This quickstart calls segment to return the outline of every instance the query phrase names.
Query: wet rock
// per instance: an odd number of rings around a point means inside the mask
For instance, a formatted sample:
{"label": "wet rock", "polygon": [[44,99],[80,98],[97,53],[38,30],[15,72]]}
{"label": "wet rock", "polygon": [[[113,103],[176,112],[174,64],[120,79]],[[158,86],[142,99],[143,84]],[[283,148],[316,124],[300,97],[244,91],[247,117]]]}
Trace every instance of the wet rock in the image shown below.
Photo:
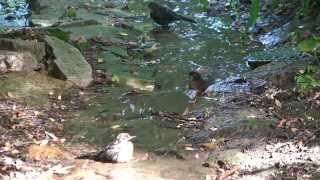
{"label": "wet rock", "polygon": [[274,61],[293,61],[301,58],[301,53],[295,48],[290,47],[286,46],[281,46],[283,47],[277,47],[272,49],[268,49],[261,51],[254,52],[249,54],[248,56],[244,57],[244,60],[247,61],[248,65],[253,68],[253,69],[257,67],[268,63]]}
{"label": "wet rock", "polygon": [[271,62],[272,61],[247,61],[247,65],[252,69],[256,69],[256,68],[267,64]]}
{"label": "wet rock", "polygon": [[39,14],[41,9],[41,6],[39,1],[37,0],[27,0],[27,1],[29,4],[30,8],[32,11],[33,12],[37,14]]}
{"label": "wet rock", "polygon": [[29,52],[35,59],[38,63],[42,62],[43,59],[46,54],[45,46],[44,43],[36,41],[30,40],[12,39],[5,38],[1,38],[0,41],[0,50],[5,50],[9,51],[22,52],[22,53]]}
{"label": "wet rock", "polygon": [[56,77],[68,80],[72,82],[76,85],[80,87],[87,87],[93,80],[92,75],[92,71],[91,67],[87,62],[78,49],[63,41],[55,37],[50,36],[46,36],[45,39],[51,48],[52,48],[53,54],[55,58],[49,68],[49,73]]}
{"label": "wet rock", "polygon": [[227,13],[227,11],[230,6],[230,5],[229,1],[221,0],[223,1],[210,1],[210,2],[207,12],[207,16],[211,17],[218,16],[226,15]]}
{"label": "wet rock", "polygon": [[68,22],[56,22],[58,23],[53,25],[55,26],[64,27],[64,28],[69,27],[80,27],[93,25],[97,25],[100,23],[95,20],[74,20],[76,21]]}
{"label": "wet rock", "polygon": [[286,62],[273,62],[263,66],[259,67],[254,70],[243,75],[244,78],[254,78],[263,79],[268,81],[272,84],[279,87],[287,87],[295,84],[294,78],[299,71],[305,69],[305,67],[308,63],[308,61],[303,61],[301,62],[290,62],[292,63]]}
{"label": "wet rock", "polygon": [[197,97],[197,92],[198,94],[197,90],[188,90],[186,93],[186,94],[188,97],[188,98],[193,100],[194,99]]}
{"label": "wet rock", "polygon": [[25,102],[32,105],[40,105],[43,107],[49,104],[48,101],[49,96],[47,95],[51,92],[54,92],[58,94],[62,94],[62,92],[66,92],[66,89],[70,87],[71,85],[60,80],[46,76],[37,72],[33,72],[27,73],[22,72],[20,73],[9,73],[3,76],[0,76],[0,87],[2,87],[0,90],[0,98],[12,99]]}
{"label": "wet rock", "polygon": [[0,49],[0,73],[5,73],[11,71],[24,71],[29,72],[37,69],[38,67],[37,59],[28,52],[19,52],[5,51],[1,51]]}
{"label": "wet rock", "polygon": [[288,23],[279,28],[275,29],[272,31],[258,37],[258,39],[263,45],[270,46],[274,46],[280,43],[281,43],[285,42],[288,38],[290,33],[289,34],[289,30],[290,24]]}
{"label": "wet rock", "polygon": [[209,86],[206,90],[205,93],[207,94],[211,94],[216,92],[221,93],[244,93],[257,92],[260,90],[258,89],[263,89],[263,88],[266,83],[266,81],[261,79],[255,78],[248,79],[238,78],[234,78],[232,79],[227,80],[219,82],[218,82]]}

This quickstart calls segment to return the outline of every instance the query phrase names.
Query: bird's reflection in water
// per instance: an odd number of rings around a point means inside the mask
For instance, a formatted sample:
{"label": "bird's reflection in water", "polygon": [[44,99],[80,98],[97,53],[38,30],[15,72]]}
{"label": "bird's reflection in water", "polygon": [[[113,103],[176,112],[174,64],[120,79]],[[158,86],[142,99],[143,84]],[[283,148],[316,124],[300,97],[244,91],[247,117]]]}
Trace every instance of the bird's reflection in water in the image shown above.
{"label": "bird's reflection in water", "polygon": [[172,33],[174,32],[173,29],[172,29],[168,26],[157,26],[159,27],[155,27],[155,28],[151,30],[151,32],[153,35],[162,34]]}

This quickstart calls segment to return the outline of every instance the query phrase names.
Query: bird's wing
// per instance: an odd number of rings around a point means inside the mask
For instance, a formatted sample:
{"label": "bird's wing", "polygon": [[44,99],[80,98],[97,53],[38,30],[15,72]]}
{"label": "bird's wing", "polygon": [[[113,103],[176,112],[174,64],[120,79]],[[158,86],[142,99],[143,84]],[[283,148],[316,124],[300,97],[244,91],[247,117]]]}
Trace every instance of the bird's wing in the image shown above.
{"label": "bird's wing", "polygon": [[192,23],[196,23],[196,21],[188,17],[178,14],[175,12],[165,7],[161,6],[157,7],[159,8],[158,11],[156,11],[154,12],[159,19],[168,19],[170,16],[170,20],[182,20],[187,21]]}
{"label": "bird's wing", "polygon": [[110,143],[112,144],[108,144],[104,149],[104,151],[108,151],[109,153],[109,151],[116,152],[120,152],[121,148],[120,149],[119,143]]}
{"label": "bird's wing", "polygon": [[159,6],[157,11],[152,12],[160,19],[166,19],[175,20],[179,19],[177,14],[173,11],[165,7]]}

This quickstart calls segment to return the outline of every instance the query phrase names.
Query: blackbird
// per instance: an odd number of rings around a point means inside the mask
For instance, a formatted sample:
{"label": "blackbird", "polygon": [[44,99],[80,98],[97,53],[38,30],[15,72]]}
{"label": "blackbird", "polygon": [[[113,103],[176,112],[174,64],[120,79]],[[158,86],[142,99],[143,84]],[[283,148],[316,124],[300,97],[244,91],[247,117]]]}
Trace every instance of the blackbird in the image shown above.
{"label": "blackbird", "polygon": [[209,82],[208,82],[203,79],[202,80],[201,74],[195,71],[191,71],[189,74],[192,78],[190,84],[190,88],[197,90],[197,96],[202,96],[210,84]]}
{"label": "blackbird", "polygon": [[148,4],[148,6],[150,10],[150,17],[158,24],[162,26],[167,26],[174,21],[178,20],[182,20],[187,21],[192,23],[196,23],[196,21],[192,19],[178,14],[169,9],[154,2],[152,2]]}
{"label": "blackbird", "polygon": [[130,140],[136,136],[131,136],[127,133],[120,133],[116,138],[114,141],[107,145],[106,145],[104,149],[98,153],[89,154],[78,157],[78,159],[90,159],[101,162],[102,162],[123,163],[128,162],[133,158],[134,147],[133,143]]}

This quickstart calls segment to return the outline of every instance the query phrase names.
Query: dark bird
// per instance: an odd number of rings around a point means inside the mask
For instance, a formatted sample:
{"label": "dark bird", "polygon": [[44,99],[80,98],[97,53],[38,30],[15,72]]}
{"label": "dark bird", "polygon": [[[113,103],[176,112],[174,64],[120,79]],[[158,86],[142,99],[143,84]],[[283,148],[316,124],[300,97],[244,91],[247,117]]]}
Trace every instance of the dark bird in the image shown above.
{"label": "dark bird", "polygon": [[191,71],[189,74],[191,77],[192,78],[190,83],[189,85],[191,89],[193,89],[197,90],[197,96],[202,96],[210,84],[210,83],[206,81],[202,78],[200,73],[195,71]]}
{"label": "dark bird", "polygon": [[106,145],[104,149],[98,153],[89,154],[78,157],[78,159],[90,159],[101,162],[102,162],[123,163],[128,162],[133,158],[134,147],[133,143],[130,140],[136,136],[131,136],[127,133],[120,133],[116,138],[114,141],[107,145]]}
{"label": "dark bird", "polygon": [[154,2],[152,2],[148,4],[148,6],[150,10],[150,17],[158,24],[163,26],[167,26],[174,21],[181,20],[187,21],[192,23],[196,23],[196,21],[188,17],[183,16],[176,13],[169,9]]}

